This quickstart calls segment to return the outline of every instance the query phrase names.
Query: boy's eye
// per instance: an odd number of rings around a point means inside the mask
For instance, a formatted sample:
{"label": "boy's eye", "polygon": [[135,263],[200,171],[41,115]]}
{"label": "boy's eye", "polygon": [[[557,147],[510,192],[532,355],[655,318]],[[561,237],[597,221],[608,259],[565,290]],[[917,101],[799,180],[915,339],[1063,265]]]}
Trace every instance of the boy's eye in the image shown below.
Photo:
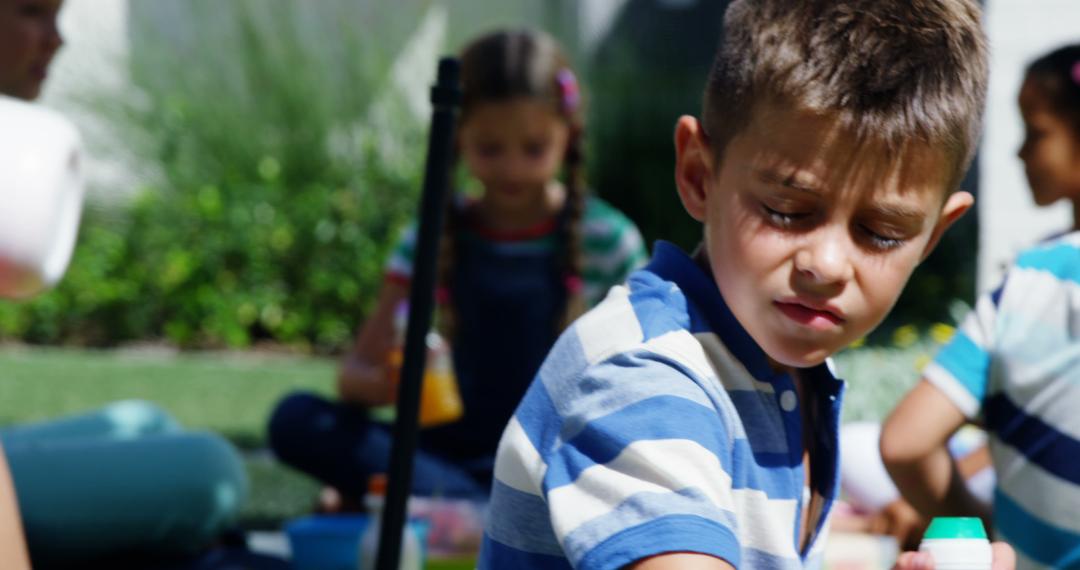
{"label": "boy's eye", "polygon": [[811,215],[809,212],[798,211],[786,208],[782,209],[773,208],[765,204],[761,204],[762,210],[765,216],[774,226],[782,228],[789,228],[798,222],[807,218]]}
{"label": "boy's eye", "polygon": [[858,229],[862,234],[873,250],[886,251],[899,247],[905,243],[907,239],[905,236],[897,236],[872,228],[867,225],[863,224],[858,226]]}

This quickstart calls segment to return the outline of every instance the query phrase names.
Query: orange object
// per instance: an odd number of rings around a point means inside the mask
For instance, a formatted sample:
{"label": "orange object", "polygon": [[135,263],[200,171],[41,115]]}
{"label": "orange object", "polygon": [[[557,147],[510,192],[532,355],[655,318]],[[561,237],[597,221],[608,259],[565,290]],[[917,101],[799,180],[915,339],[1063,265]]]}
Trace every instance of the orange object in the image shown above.
{"label": "orange object", "polygon": [[379,496],[383,497],[387,494],[388,482],[388,478],[386,473],[374,473],[369,476],[368,483],[368,494],[372,496]]}
{"label": "orange object", "polygon": [[[452,356],[449,345],[438,333],[432,331],[426,336],[427,354],[427,363],[422,384],[420,400],[419,423],[422,428],[445,424],[458,420],[465,413],[453,368]],[[387,354],[387,372],[396,398],[403,360],[404,317],[396,315],[397,343]],[[405,311],[399,308],[398,315],[404,315]]]}
{"label": "orange object", "polygon": [[419,421],[421,426],[425,427],[449,423],[457,420],[463,415],[464,409],[457,386],[456,378],[452,370],[429,369],[425,374],[421,394]]}

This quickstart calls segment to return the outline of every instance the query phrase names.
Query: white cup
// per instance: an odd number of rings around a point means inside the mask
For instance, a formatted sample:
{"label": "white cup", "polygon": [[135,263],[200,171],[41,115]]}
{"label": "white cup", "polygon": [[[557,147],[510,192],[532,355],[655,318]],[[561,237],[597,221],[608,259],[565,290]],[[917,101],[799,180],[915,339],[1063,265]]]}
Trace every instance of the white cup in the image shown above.
{"label": "white cup", "polygon": [[16,99],[0,96],[0,297],[20,299],[29,297],[55,284],[62,276],[69,262],[77,233],[82,206],[84,187],[81,169],[81,144],[77,129],[66,119],[53,111]]}
{"label": "white cup", "polygon": [[934,565],[937,570],[992,570],[992,548],[981,521],[973,517],[935,517],[925,532],[919,548],[920,552],[929,552],[934,560]]}

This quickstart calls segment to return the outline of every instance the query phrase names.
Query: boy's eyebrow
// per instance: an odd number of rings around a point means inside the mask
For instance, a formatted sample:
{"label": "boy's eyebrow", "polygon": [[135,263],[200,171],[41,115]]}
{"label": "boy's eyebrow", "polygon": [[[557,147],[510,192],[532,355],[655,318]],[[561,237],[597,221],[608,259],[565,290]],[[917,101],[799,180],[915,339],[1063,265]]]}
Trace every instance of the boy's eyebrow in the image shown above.
{"label": "boy's eyebrow", "polygon": [[780,169],[773,167],[764,167],[756,169],[756,176],[763,183],[783,186],[789,188],[814,194],[821,194],[820,185],[814,176],[794,168],[788,168]]}
{"label": "boy's eyebrow", "polygon": [[912,221],[925,219],[926,213],[921,208],[895,203],[877,203],[870,206],[868,210],[880,216],[895,219],[912,220]]}

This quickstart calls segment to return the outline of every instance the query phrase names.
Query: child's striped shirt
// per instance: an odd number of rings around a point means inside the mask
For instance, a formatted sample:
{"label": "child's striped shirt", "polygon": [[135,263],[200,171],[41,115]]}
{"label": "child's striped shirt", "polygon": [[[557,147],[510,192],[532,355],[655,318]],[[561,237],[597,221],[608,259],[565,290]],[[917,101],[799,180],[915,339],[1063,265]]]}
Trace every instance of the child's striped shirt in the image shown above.
{"label": "child's striped shirt", "polygon": [[[583,293],[589,307],[595,305],[613,285],[622,283],[630,272],[647,262],[647,255],[641,235],[636,226],[623,214],[602,200],[591,196],[586,199],[581,225],[582,244],[582,275]],[[492,231],[477,224],[465,224],[463,239],[484,240],[489,246],[498,248],[506,255],[547,255],[557,247],[556,220],[552,218],[531,228],[510,233]],[[406,284],[412,273],[417,228],[413,224],[404,231],[386,266],[387,278]]]}
{"label": "child's striped shirt", "polygon": [[999,536],[1017,548],[1020,568],[1073,567],[1080,565],[1080,231],[1047,241],[1021,254],[998,289],[981,297],[953,339],[942,349],[923,375],[943,392],[969,419],[983,423],[988,431],[997,480],[993,509],[994,525]]}
{"label": "child's striped shirt", "polygon": [[[721,557],[739,568],[799,568],[820,566],[828,515],[837,486],[837,429],[843,383],[835,379],[824,365],[801,371],[816,408],[813,461],[815,488],[806,492],[804,482],[801,403],[790,375],[772,372],[763,354],[725,305],[713,280],[675,246],[660,242],[651,263],[574,324],[555,345],[503,435],[498,452],[492,498],[479,567],[485,569],[577,568],[610,570],[664,552],[689,551]],[[803,553],[798,549],[800,515],[807,505],[815,505],[813,538]]]}

